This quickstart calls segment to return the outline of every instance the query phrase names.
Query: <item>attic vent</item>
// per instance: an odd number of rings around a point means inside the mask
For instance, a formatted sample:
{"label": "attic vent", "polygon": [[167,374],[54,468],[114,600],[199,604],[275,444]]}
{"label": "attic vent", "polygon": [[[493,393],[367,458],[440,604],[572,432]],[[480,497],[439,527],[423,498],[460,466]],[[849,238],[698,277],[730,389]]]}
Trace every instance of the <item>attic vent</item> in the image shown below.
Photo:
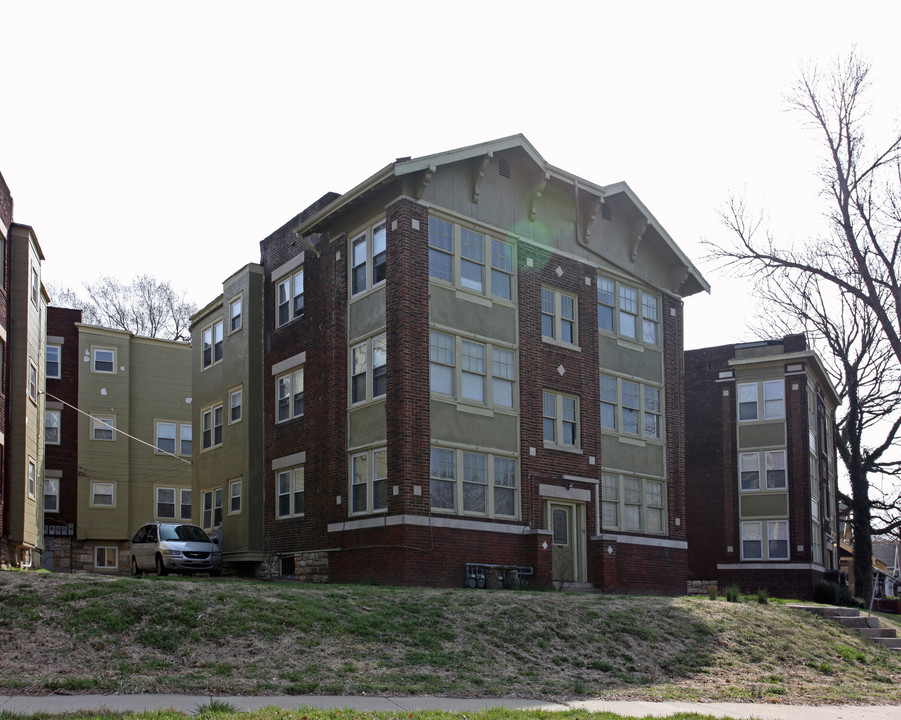
{"label": "attic vent", "polygon": [[611,206],[607,203],[601,203],[601,214],[603,219],[608,221],[612,221],[612,211]]}
{"label": "attic vent", "polygon": [[510,164],[508,160],[504,158],[498,158],[498,171],[499,175],[505,178],[511,178],[511,168]]}

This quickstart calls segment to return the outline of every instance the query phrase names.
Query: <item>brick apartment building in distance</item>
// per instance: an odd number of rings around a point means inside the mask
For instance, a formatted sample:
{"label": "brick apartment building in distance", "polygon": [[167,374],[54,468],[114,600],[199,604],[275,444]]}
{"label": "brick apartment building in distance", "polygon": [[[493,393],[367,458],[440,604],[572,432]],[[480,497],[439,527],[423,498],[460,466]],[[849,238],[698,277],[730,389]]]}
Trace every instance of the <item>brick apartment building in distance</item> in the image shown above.
{"label": "brick apartment building in distance", "polygon": [[825,576],[834,580],[840,565],[836,545],[839,536],[834,435],[835,411],[839,401],[819,357],[807,347],[804,335],[790,335],[781,339],[692,350],[685,353],[685,411],[690,430],[687,435],[686,472],[690,501],[688,505],[689,579],[727,586],[733,583],[749,593],[763,587],[773,595],[810,599],[815,582]]}
{"label": "brick apartment building in distance", "polygon": [[[534,582],[554,581],[630,591],[685,592],[687,558],[682,345],[683,297],[709,289],[705,280],[625,182],[602,187],[550,165],[519,135],[435,155],[391,163],[343,195],[329,194],[261,242],[263,399],[263,492],[242,485],[239,491],[262,497],[265,571],[337,581],[367,581],[408,585],[460,585],[498,567],[510,583],[513,565]],[[212,362],[224,362],[229,343],[216,339],[217,312],[229,323],[228,296],[195,319],[195,363],[205,362],[201,334],[209,323]],[[226,393],[241,372],[201,395],[222,397],[210,406],[210,436],[222,444]],[[194,490],[215,485],[228,492],[231,468],[221,467],[216,478],[194,476]],[[247,332],[232,352],[257,353]],[[223,548],[231,547],[224,520]],[[254,442],[246,433],[234,442]]]}

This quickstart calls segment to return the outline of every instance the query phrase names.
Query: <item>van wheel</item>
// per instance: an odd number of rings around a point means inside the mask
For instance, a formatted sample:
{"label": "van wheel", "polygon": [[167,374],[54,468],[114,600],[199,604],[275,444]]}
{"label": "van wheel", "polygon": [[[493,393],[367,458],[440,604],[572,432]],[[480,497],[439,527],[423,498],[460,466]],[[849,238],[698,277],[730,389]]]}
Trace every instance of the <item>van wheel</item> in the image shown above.
{"label": "van wheel", "polygon": [[168,570],[165,566],[161,556],[158,554],[156,557],[156,574],[159,576],[165,576],[168,574]]}
{"label": "van wheel", "polygon": [[131,575],[137,577],[142,575],[142,570],[138,566],[134,555],[131,560]]}

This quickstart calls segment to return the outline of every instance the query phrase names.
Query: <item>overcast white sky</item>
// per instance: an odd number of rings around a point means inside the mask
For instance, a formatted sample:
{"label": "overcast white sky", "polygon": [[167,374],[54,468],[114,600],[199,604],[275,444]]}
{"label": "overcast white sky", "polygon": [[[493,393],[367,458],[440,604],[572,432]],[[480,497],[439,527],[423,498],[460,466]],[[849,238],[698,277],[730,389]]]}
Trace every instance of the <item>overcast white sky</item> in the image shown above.
{"label": "overcast white sky", "polygon": [[818,220],[815,141],[782,101],[804,62],[826,65],[853,46],[873,63],[873,112],[892,128],[901,116],[901,2],[566,2],[264,2],[44,2],[0,0],[0,168],[15,198],[15,221],[33,225],[46,256],[44,280],[77,287],[103,273],[127,279],[145,271],[185,289],[200,306],[220,293],[222,280],[248,262],[259,261],[259,241],[327,191],[345,192],[397,157],[429,154],[522,132],[549,163],[603,185],[625,179],[709,280],[713,294],[686,301],[686,348],[751,339],[743,323],[753,313],[744,286],[704,262],[700,239],[726,240],[716,215],[730,193],[745,195],[786,241],[802,237]]}

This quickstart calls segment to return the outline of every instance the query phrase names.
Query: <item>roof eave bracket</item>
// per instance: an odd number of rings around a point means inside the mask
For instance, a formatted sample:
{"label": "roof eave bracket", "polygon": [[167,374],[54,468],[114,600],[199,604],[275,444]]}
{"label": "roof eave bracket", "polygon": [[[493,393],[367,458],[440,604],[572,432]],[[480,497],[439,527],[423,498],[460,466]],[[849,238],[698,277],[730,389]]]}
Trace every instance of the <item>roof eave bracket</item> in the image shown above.
{"label": "roof eave bracket", "polygon": [[475,177],[473,187],[473,196],[472,200],[473,204],[478,204],[481,186],[484,180],[487,169],[493,156],[493,151],[489,151],[482,159]]}

